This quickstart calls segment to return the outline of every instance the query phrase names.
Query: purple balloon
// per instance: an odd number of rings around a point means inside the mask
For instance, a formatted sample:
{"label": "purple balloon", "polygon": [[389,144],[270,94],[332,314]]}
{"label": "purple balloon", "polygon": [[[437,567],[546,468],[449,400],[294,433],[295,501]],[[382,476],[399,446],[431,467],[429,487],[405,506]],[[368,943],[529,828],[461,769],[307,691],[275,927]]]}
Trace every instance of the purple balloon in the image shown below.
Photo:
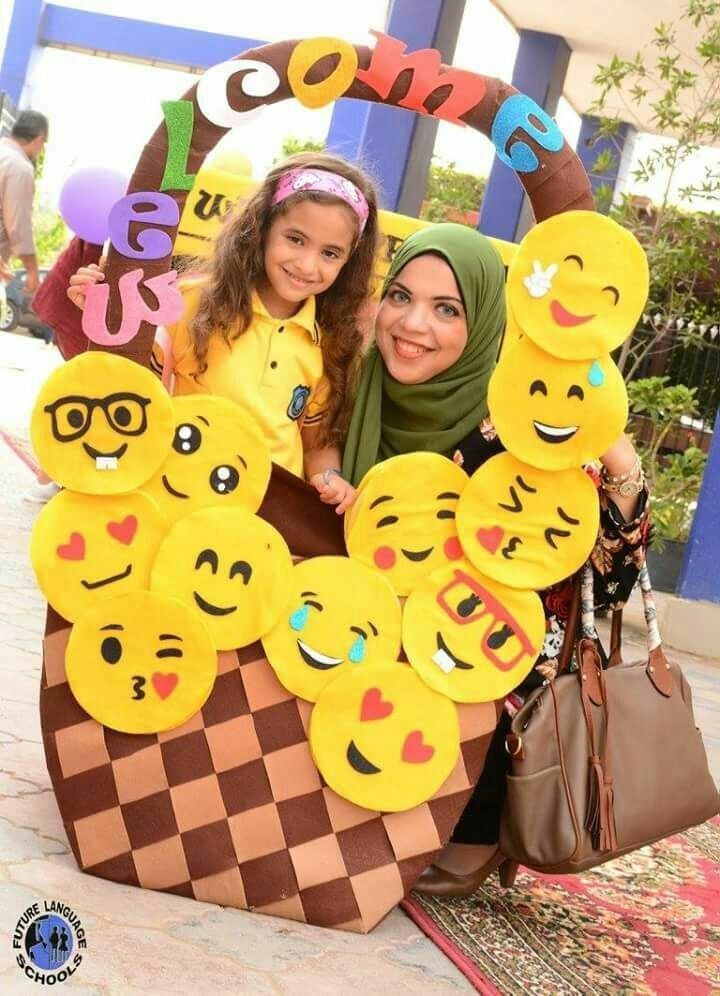
{"label": "purple balloon", "polygon": [[79,237],[93,244],[102,245],[109,236],[109,217],[112,206],[125,194],[128,181],[127,177],[115,170],[104,168],[85,168],[75,172],[64,182],[59,199],[59,211],[68,227]]}

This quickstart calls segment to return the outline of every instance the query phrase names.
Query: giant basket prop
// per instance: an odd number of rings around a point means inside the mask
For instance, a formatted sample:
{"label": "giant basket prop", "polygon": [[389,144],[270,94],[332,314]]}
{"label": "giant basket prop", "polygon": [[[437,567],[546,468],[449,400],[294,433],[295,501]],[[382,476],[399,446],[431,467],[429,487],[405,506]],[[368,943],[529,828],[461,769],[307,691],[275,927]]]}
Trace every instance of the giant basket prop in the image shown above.
{"label": "giant basket prop", "polygon": [[[397,904],[448,839],[481,772],[497,714],[497,705],[460,705],[461,753],[455,770],[431,800],[406,812],[385,815],[362,809],[340,798],[322,782],[306,742],[310,705],[287,692],[277,680],[259,644],[218,655],[218,680],[204,708],[180,728],[156,735],[133,736],[112,731],[89,717],[75,701],[66,682],[64,656],[70,624],[48,609],[40,706],[44,745],[50,775],[70,844],[81,869],[109,880],[342,929],[367,932]],[[183,98],[193,106],[191,141],[185,165],[186,176],[197,172],[207,154],[232,125],[242,127],[244,114],[292,96],[314,108],[343,96],[393,105],[472,127],[493,139],[499,158],[517,171],[538,220],[569,209],[594,209],[589,182],[582,165],[549,116],[530,99],[498,80],[444,66],[434,49],[405,55],[403,43],[379,34],[375,50],[325,38],[279,42],[251,50],[208,71]],[[345,553],[338,519],[303,482],[275,466],[261,514],[282,532],[295,556]],[[188,191],[167,186],[168,130],[163,122],[142,153],[127,192],[164,190],[182,207]],[[122,313],[117,281],[138,264],[111,249],[106,272],[111,291],[108,325],[116,329]],[[136,337],[114,351],[148,366],[155,327],[144,321]],[[171,255],[143,264],[146,279],[168,271]],[[172,240],[177,229],[165,227]]]}

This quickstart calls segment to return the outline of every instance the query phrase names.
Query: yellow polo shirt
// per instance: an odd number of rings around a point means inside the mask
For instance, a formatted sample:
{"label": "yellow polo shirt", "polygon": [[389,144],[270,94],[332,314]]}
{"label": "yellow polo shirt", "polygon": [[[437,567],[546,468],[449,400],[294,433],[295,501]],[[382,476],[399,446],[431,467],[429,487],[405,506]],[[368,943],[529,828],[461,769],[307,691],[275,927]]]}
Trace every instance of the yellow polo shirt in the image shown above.
{"label": "yellow polo shirt", "polygon": [[[173,394],[207,393],[229,398],[249,410],[263,430],[274,461],[299,476],[303,476],[303,450],[300,430],[303,425],[316,425],[324,419],[329,385],[324,377],[320,330],[315,321],[315,297],[308,298],[297,314],[288,319],[277,319],[270,316],[257,293],[252,298],[253,318],[247,330],[227,344],[219,333],[211,336],[207,356],[208,369],[198,378],[194,377],[197,365],[187,325],[198,307],[201,284],[197,281],[189,281],[181,288],[186,302],[184,317],[176,324],[166,328],[172,343],[172,357],[175,379]],[[156,371],[163,369],[163,351],[156,342],[153,351],[153,366]]]}

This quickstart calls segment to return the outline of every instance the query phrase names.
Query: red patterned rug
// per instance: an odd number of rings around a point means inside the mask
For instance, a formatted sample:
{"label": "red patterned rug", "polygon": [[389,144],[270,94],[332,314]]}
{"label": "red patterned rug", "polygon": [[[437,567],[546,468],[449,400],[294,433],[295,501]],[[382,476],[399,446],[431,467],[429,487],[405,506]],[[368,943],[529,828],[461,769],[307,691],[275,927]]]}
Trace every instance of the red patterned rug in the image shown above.
{"label": "red patterned rug", "polygon": [[512,890],[502,890],[495,876],[469,899],[437,900],[413,894],[402,908],[466,975],[477,991],[491,996],[518,996],[522,994],[562,996],[620,994],[671,996],[715,996],[720,993],[720,818],[578,876],[543,876],[522,869]]}

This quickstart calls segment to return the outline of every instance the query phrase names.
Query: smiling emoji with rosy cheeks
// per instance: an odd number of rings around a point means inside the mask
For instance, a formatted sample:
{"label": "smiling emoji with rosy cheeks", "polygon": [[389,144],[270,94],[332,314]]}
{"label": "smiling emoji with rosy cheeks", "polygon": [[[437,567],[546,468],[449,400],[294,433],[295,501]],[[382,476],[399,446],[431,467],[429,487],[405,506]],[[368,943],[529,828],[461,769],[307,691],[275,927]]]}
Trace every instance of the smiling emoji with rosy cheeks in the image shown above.
{"label": "smiling emoji with rosy cheeks", "polygon": [[634,330],[648,296],[649,274],[646,256],[637,239],[628,231],[602,214],[586,211],[569,211],[554,216],[533,227],[521,242],[508,270],[507,294],[514,317],[521,330],[542,349],[562,359],[591,360],[611,352]]}
{"label": "smiling emoji with rosy cheeks", "polygon": [[259,428],[250,415],[233,402],[219,397],[199,395],[187,395],[172,399],[175,422],[175,431],[169,455],[156,474],[141,489],[153,498],[170,522],[203,507],[242,507],[254,513],[261,504],[271,473],[270,453]]}
{"label": "smiling emoji with rosy cheeks", "polygon": [[345,517],[345,538],[349,555],[378,570],[388,579],[398,595],[407,595],[429,572],[463,556],[455,526],[455,512],[459,498],[469,479],[460,467],[441,455],[430,453],[411,453],[390,458],[372,468],[360,482],[355,503]]}
{"label": "smiling emoji with rosy cheeks", "polygon": [[395,812],[410,809],[431,798],[452,772],[459,755],[459,725],[456,707],[452,701],[429,688],[409,666],[395,662],[372,665],[342,674],[324,689],[312,711],[309,732],[309,741],[314,760],[325,781],[337,794],[359,806],[376,811]]}
{"label": "smiling emoji with rosy cheeks", "polygon": [[309,701],[315,701],[328,683],[349,670],[396,658],[400,650],[401,614],[399,601],[388,581],[376,571],[351,558],[328,556],[307,559],[293,568],[291,609],[263,639],[263,646],[269,661],[282,684],[291,692]]}
{"label": "smiling emoji with rosy cheeks", "polygon": [[90,351],[75,357],[54,371],[41,387],[32,414],[30,428],[32,443],[42,468],[54,481],[73,491],[99,495],[129,493],[144,484],[157,470],[169,451],[173,433],[172,406],[167,392],[155,375],[133,361],[104,352]]}
{"label": "smiling emoji with rosy cheeks", "polygon": [[457,513],[457,528],[465,555],[482,575],[513,588],[540,590],[568,577],[587,560],[597,537],[599,525],[599,502],[596,488],[589,476],[579,468],[550,472],[528,466],[507,452],[492,457],[473,474],[459,502]]}
{"label": "smiling emoji with rosy cheeks", "polygon": [[151,572],[151,590],[177,598],[201,616],[217,649],[228,650],[248,645],[266,634],[286,612],[291,593],[292,561],[287,545],[281,535],[265,521],[241,508],[210,508],[197,511],[175,523],[161,544]]}
{"label": "smiling emoji with rosy cheeks", "polygon": [[72,628],[65,655],[67,679],[73,695],[83,709],[96,721],[114,730],[134,734],[156,733],[178,727],[201,709],[211,692],[217,673],[217,657],[208,633],[199,616],[176,600],[146,590],[123,594],[99,603],[82,615]]}
{"label": "smiling emoji with rosy cheeks", "polygon": [[542,351],[528,337],[523,337],[503,355],[491,377],[488,393],[489,410],[496,430],[506,449],[526,463],[545,470],[559,470],[579,466],[601,456],[621,435],[628,418],[628,402],[626,388],[617,366],[608,355],[592,361],[563,361]]}
{"label": "smiling emoji with rosy cheeks", "polygon": [[149,588],[151,564],[168,526],[153,500],[141,493],[113,496],[90,496],[63,490],[53,497],[42,509],[33,529],[30,554],[39,587],[52,607],[71,623],[96,603],[124,592]]}
{"label": "smiling emoji with rosy cheeks", "polygon": [[536,592],[513,589],[483,576],[464,560],[455,565],[444,567],[426,578],[409,596],[403,611],[403,647],[412,666],[430,687],[458,702],[490,702],[504,697],[525,678],[534,665],[545,638],[545,619],[541,601]]}

